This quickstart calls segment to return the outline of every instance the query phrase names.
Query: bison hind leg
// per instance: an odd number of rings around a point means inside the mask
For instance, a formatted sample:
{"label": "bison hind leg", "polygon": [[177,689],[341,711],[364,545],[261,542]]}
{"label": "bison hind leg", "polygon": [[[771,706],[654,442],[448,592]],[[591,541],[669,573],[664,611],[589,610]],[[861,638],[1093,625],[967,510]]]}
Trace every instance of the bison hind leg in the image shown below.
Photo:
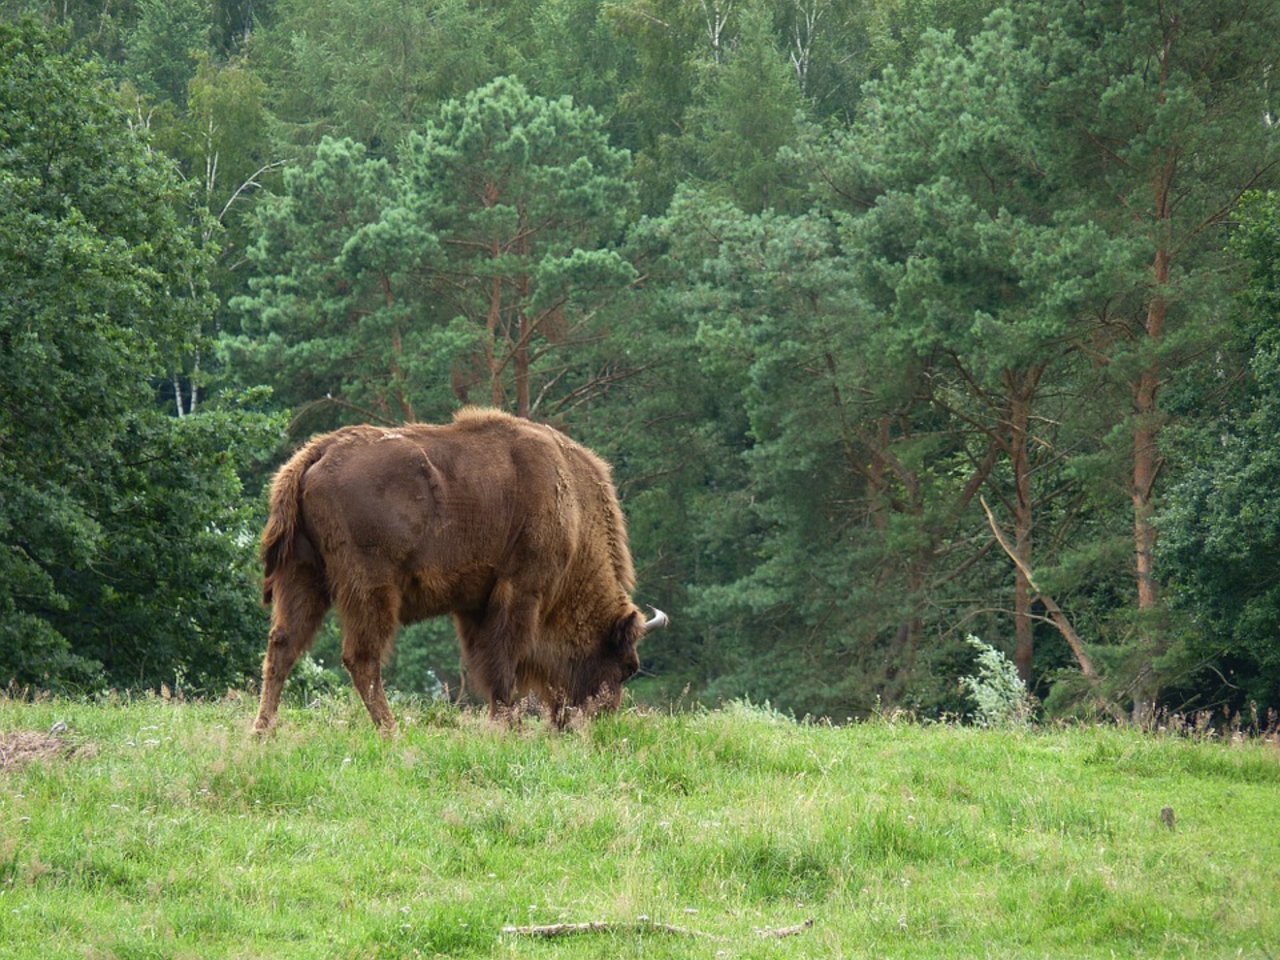
{"label": "bison hind leg", "polygon": [[274,725],[284,685],[299,658],[310,647],[330,605],[330,600],[323,576],[313,565],[295,562],[272,573],[269,589],[272,603],[271,627],[263,666],[263,681],[259,709],[254,725],[254,732],[261,734],[270,731]]}
{"label": "bison hind leg", "polygon": [[389,588],[371,590],[365,595],[346,597],[339,610],[343,628],[343,662],[375,725],[387,736],[396,732],[396,722],[385,695],[382,676],[382,665],[390,654],[399,625],[398,617],[399,601],[398,594]]}

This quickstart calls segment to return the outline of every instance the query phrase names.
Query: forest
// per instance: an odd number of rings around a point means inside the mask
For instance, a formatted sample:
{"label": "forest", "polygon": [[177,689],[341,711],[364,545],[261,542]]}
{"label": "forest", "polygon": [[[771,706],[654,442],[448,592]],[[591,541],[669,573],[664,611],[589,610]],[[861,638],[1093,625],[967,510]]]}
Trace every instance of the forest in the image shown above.
{"label": "forest", "polygon": [[[835,721],[898,709],[922,717],[967,716],[976,637],[1007,655],[1048,717],[1147,718],[1197,712],[1263,726],[1280,704],[1280,54],[1280,4],[1264,0],[523,0],[0,0],[0,685],[81,694],[164,687],[207,696],[253,682],[266,641],[257,550],[270,472],[312,434],[343,424],[447,420],[463,404],[493,405],[559,427],[612,462],[640,578],[637,601],[667,610],[672,627],[647,639],[633,696],[658,704],[744,700]],[[463,682],[450,623],[404,629],[388,679],[404,695],[456,694]],[[295,684],[338,683],[336,626],[329,625]]]}

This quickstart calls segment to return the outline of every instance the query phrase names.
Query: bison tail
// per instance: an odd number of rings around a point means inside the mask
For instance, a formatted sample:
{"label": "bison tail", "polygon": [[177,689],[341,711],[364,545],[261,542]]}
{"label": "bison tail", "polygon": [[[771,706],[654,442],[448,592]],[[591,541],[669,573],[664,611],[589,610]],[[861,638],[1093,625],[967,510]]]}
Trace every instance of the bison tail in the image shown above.
{"label": "bison tail", "polygon": [[261,538],[260,555],[264,568],[263,603],[268,606],[272,601],[273,585],[277,572],[293,555],[297,539],[300,535],[301,505],[303,478],[307,470],[323,455],[326,438],[322,437],[314,440],[299,451],[276,473],[271,486],[269,516]]}

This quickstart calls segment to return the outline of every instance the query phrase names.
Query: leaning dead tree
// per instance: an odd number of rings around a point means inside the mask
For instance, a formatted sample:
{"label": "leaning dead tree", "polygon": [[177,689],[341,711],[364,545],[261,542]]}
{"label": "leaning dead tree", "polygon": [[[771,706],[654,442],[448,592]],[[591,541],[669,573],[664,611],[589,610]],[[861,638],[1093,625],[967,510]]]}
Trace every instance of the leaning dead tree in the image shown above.
{"label": "leaning dead tree", "polygon": [[990,528],[997,541],[1016,566],[1035,595],[1043,604],[1051,619],[1066,641],[1076,659],[1085,678],[1095,685],[1100,678],[1085,649],[1083,642],[1056,601],[1040,589],[1027,565],[1020,557],[999,526],[985,498],[980,496],[979,500],[988,520]]}

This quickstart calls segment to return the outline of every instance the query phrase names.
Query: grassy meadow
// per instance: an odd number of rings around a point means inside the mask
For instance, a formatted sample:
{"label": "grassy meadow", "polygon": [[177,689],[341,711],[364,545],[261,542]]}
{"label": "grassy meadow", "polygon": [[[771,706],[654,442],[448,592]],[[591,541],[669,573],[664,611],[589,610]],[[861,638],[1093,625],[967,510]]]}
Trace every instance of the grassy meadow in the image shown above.
{"label": "grassy meadow", "polygon": [[[766,710],[742,706],[676,715],[629,710],[559,736],[530,720],[517,732],[497,732],[475,714],[446,707],[400,707],[401,733],[389,742],[377,737],[358,703],[339,697],[316,708],[283,710],[278,735],[261,743],[248,736],[253,702],[177,703],[153,698],[114,705],[0,702],[0,957],[73,958],[676,957],[1277,957],[1280,948],[1280,751],[1273,742],[1201,742],[1098,727],[1011,732],[881,721],[837,727],[796,723]],[[546,938],[503,932],[503,927],[608,921],[606,930]],[[57,744],[21,757],[20,745],[36,746],[57,723]]]}

